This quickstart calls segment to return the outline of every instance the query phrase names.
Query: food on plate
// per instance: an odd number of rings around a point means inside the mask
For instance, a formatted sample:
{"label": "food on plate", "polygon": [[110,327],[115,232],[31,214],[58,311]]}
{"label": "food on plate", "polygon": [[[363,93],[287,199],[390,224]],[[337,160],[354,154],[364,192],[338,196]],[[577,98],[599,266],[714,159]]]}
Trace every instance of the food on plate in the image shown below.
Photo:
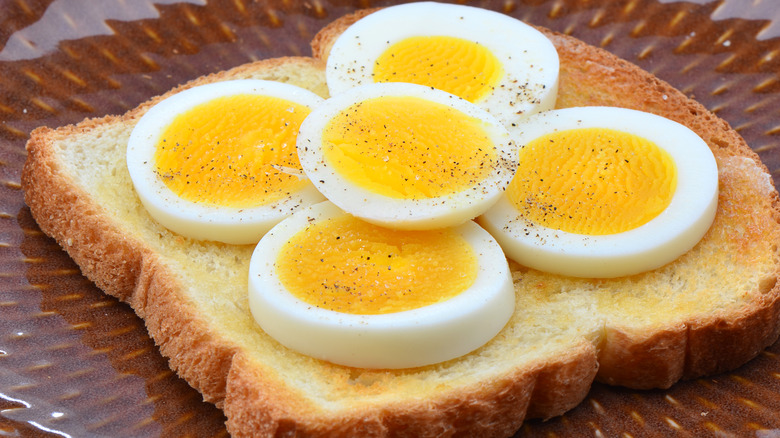
{"label": "food on plate", "polygon": [[707,144],[689,128],[665,118],[639,111],[612,107],[576,107],[544,112],[531,117],[519,126],[516,141],[523,145],[518,158],[520,165],[511,184],[500,200],[480,218],[480,223],[495,236],[508,256],[520,264],[547,272],[580,277],[616,277],[636,274],[657,268],[676,259],[694,246],[708,230],[715,216],[718,194],[718,171],[715,159]]}
{"label": "food on plate", "polygon": [[543,34],[529,25],[500,13],[474,7],[430,2],[417,2],[382,9],[357,21],[336,38],[327,60],[327,85],[332,96],[355,86],[378,82],[408,82],[436,88],[459,96],[480,106],[505,124],[510,125],[535,112],[553,108],[558,86],[559,61],[555,48]]}
{"label": "food on plate", "polygon": [[282,219],[298,209],[324,199],[303,174],[297,155],[296,140],[300,124],[323,99],[309,90],[280,82],[253,80],[235,80],[201,85],[173,95],[159,102],[140,118],[128,141],[127,164],[136,192],[151,215],[163,225],[179,234],[189,237],[235,244],[256,243],[265,232]]}
{"label": "food on plate", "polygon": [[303,121],[298,139],[299,158],[304,171],[324,196],[344,210],[366,221],[393,228],[414,229],[429,229],[458,225],[477,216],[494,204],[511,180],[517,163],[517,149],[505,127],[488,113],[471,103],[449,93],[415,84],[401,83],[378,83],[354,88],[326,100]]}
{"label": "food on plate", "polygon": [[385,369],[419,367],[459,357],[483,345],[501,330],[514,311],[514,292],[506,258],[495,240],[471,220],[456,227],[421,231],[409,231],[386,228],[363,222],[326,201],[295,213],[266,234],[255,249],[249,267],[249,307],[262,329],[283,344],[299,352],[331,362],[354,367]]}
{"label": "food on plate", "polygon": [[[107,293],[128,302],[141,317],[174,371],[225,412],[229,432],[235,436],[270,436],[292,434],[312,436],[439,436],[443,435],[512,436],[528,418],[548,418],[568,411],[583,400],[594,380],[635,388],[666,388],[681,379],[689,379],[733,369],[751,359],[778,338],[780,313],[778,196],[768,172],[741,137],[723,121],[663,81],[604,51],[567,36],[539,29],[556,47],[560,64],[556,108],[592,106],[620,107],[656,114],[688,127],[709,146],[718,168],[718,201],[713,224],[691,249],[665,265],[633,275],[610,278],[583,278],[546,272],[513,262],[509,263],[515,302],[512,314],[496,335],[470,352],[435,363],[399,369],[345,366],[298,352],[267,334],[253,318],[249,295],[249,274],[254,245],[237,245],[186,237],[171,231],[152,218],[137,196],[125,162],[128,140],[141,117],[164,98],[204,84],[232,80],[256,79],[292,83],[328,98],[325,63],[334,40],[369,10],[342,17],[323,29],[312,41],[314,58],[295,57],[264,60],[197,79],[122,115],[93,119],[56,129],[39,128],[32,134],[22,178],[25,199],[42,230],[57,240],[79,265],[83,273]],[[377,225],[354,222],[363,231]]]}

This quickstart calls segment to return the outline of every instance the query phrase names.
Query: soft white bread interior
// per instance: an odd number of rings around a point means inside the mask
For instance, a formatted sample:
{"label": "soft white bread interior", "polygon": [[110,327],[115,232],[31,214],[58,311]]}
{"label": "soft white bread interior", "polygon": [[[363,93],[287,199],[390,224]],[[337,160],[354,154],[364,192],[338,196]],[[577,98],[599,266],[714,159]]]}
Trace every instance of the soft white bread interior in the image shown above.
{"label": "soft white bread interior", "polygon": [[[659,114],[689,126],[710,145],[719,165],[720,191],[718,214],[709,232],[695,248],[676,261],[651,272],[610,280],[577,279],[556,276],[513,265],[517,302],[515,315],[497,337],[471,354],[436,365],[395,371],[348,368],[313,359],[282,347],[258,328],[249,312],[247,300],[247,269],[253,247],[190,240],[171,233],[150,218],[135,195],[125,164],[125,144],[136,121],[159,97],[122,116],[87,120],[75,126],[36,129],[27,145],[28,157],[22,176],[25,198],[42,230],[55,238],[99,288],[129,303],[146,322],[147,329],[175,371],[227,414],[229,432],[236,436],[306,435],[385,436],[512,435],[526,418],[557,416],[581,402],[594,379],[635,388],[668,387],[676,381],[731,369],[749,360],[777,338],[780,289],[778,283],[778,196],[766,169],[736,132],[700,105],[648,73],[605,52],[571,38],[545,31],[560,52],[561,72],[558,106],[610,105],[632,108]],[[327,96],[322,60],[308,58],[283,58],[257,62],[193,81],[183,87],[215,81],[242,78],[272,79],[299,85]],[[314,40],[314,54],[323,59],[332,40],[356,15],[334,22]]]}

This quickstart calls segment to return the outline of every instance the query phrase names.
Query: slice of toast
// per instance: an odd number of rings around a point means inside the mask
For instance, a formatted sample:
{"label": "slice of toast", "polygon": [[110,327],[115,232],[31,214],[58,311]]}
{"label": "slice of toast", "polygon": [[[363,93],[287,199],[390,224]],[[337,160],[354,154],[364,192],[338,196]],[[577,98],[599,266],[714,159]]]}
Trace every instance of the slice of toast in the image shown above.
{"label": "slice of toast", "polygon": [[[431,366],[397,371],[348,368],[313,359],[282,347],[258,328],[249,312],[247,300],[247,268],[253,247],[195,241],[172,234],[151,219],[135,195],[125,164],[125,143],[136,121],[159,97],[121,116],[93,119],[55,130],[40,128],[32,134],[22,178],[26,201],[44,233],[54,237],[101,289],[129,303],[146,322],[147,328],[174,370],[226,413],[228,430],[235,436],[299,435],[389,436],[512,435],[526,418],[557,416],[581,402],[594,379],[635,388],[667,387],[677,381],[732,369],[751,359],[779,336],[778,241],[780,234],[778,196],[764,165],[730,126],[667,84],[631,64],[574,39],[545,31],[560,52],[561,72],[558,106],[611,105],[657,113],[689,126],[710,145],[719,165],[720,195],[716,222],[695,249],[660,269],[629,277],[604,280],[559,277],[513,265],[517,302],[515,315],[497,337],[469,355]],[[174,91],[212,81],[247,78],[278,80],[299,85],[326,96],[323,61],[309,58],[283,58],[257,62],[196,80]],[[358,14],[335,21],[312,42],[315,55],[323,60],[332,41]]]}

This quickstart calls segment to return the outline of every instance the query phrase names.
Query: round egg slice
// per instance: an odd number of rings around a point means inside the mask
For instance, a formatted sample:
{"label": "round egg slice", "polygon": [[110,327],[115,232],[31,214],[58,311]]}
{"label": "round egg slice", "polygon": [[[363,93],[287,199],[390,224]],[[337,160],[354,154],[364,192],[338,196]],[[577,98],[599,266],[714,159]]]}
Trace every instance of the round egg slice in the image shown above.
{"label": "round egg slice", "polygon": [[457,227],[428,231],[410,231],[385,228],[359,220],[326,201],[297,212],[277,225],[258,243],[250,262],[248,295],[252,315],[263,330],[282,344],[301,353],[333,363],[355,367],[396,369],[429,365],[465,355],[489,341],[504,327],[514,310],[514,292],[506,258],[495,240],[472,220]]}
{"label": "round egg slice", "polygon": [[524,265],[540,270],[575,277],[620,277],[655,269],[673,261],[693,247],[704,235],[714,220],[718,194],[718,169],[712,152],[701,138],[685,126],[660,116],[628,109],[603,107],[557,109],[533,116],[521,127],[518,141],[522,146],[517,173],[502,199],[479,219],[481,224],[496,237],[509,257]]}
{"label": "round egg slice", "polygon": [[308,180],[302,170],[297,156],[296,139],[301,122],[323,99],[310,91],[288,84],[259,80],[234,80],[208,84],[187,89],[162,100],[147,111],[134,128],[129,139],[126,156],[129,173],[140,200],[152,217],[173,232],[195,239],[218,241],[233,244],[254,244],[274,225],[297,209],[325,199]]}
{"label": "round egg slice", "polygon": [[356,86],[377,82],[409,82],[437,88],[457,95],[486,109],[503,123],[512,125],[528,115],[554,107],[558,87],[559,61],[555,47],[542,33],[520,21],[500,13],[474,7],[430,2],[420,2],[383,8],[361,19],[345,30],[334,43],[327,58],[326,77],[331,96]]}
{"label": "round egg slice", "polygon": [[505,127],[487,112],[456,96],[436,89],[408,83],[380,83],[357,87],[329,99],[315,109],[302,124],[298,138],[298,152],[303,169],[316,187],[331,201],[350,213],[372,223],[402,229],[425,229],[452,226],[478,216],[497,200],[511,179],[515,169],[517,149]]}

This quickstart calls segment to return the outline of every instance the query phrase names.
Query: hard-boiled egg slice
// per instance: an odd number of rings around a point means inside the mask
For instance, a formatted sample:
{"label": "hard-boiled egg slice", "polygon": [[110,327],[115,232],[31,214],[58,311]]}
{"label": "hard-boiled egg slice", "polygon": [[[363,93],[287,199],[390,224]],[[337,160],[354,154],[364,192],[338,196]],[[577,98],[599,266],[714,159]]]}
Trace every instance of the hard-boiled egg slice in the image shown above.
{"label": "hard-boiled egg slice", "polygon": [[236,80],[208,84],[187,89],[162,100],[146,112],[132,131],[127,147],[127,166],[138,196],[152,217],[172,231],[191,238],[237,244],[256,243],[265,232],[282,219],[303,206],[322,201],[323,197],[307,179],[299,164],[296,147],[296,138],[301,122],[323,99],[308,90],[282,83],[257,80]]}
{"label": "hard-boiled egg slice", "polygon": [[384,228],[359,220],[326,201],[297,212],[274,227],[258,244],[252,256],[249,277],[249,305],[254,318],[263,330],[282,344],[301,353],[342,365],[366,368],[405,368],[437,363],[464,355],[486,343],[501,330],[514,310],[514,292],[506,258],[495,240],[473,221],[451,228],[429,231],[409,231]]}
{"label": "hard-boiled egg slice", "polygon": [[408,83],[383,83],[357,87],[329,99],[315,109],[302,124],[298,138],[298,151],[302,167],[315,186],[331,201],[350,213],[370,222],[395,228],[424,229],[455,225],[478,216],[496,201],[513,176],[517,150],[506,129],[484,110],[458,97],[436,89]]}
{"label": "hard-boiled egg slice", "polygon": [[475,7],[427,2],[419,2],[380,9],[361,19],[349,27],[337,38],[328,55],[326,77],[331,96],[355,86],[377,82],[410,82],[434,87],[455,94],[481,106],[506,124],[511,125],[529,114],[553,108],[557,94],[559,61],[556,49],[542,33],[520,21],[499,13]]}
{"label": "hard-boiled egg slice", "polygon": [[518,140],[523,146],[520,153],[518,172],[501,200],[480,219],[480,223],[496,237],[509,257],[524,265],[541,270],[575,277],[619,277],[654,269],[674,260],[692,248],[709,229],[716,211],[718,191],[718,171],[714,156],[704,141],[687,127],[663,117],[628,109],[601,107],[588,107],[548,111],[529,118],[521,128]]}

